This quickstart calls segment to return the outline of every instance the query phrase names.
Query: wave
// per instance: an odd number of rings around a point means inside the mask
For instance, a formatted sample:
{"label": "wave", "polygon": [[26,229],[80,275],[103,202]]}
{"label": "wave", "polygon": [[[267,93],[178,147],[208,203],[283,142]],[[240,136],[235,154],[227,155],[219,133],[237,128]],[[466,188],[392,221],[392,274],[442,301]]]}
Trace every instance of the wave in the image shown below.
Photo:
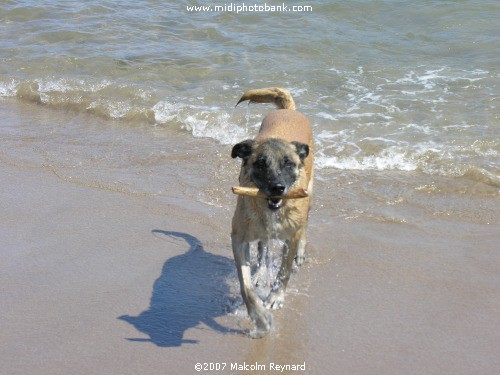
{"label": "wave", "polygon": [[[389,146],[374,154],[366,154],[358,145],[349,145],[350,150],[357,148],[358,151],[345,156],[341,151],[339,155],[328,155],[320,149],[314,165],[320,169],[327,168],[333,168],[341,170],[374,171],[401,171],[406,172],[417,171],[432,176],[461,177],[500,188],[500,165],[493,160],[499,160],[499,152],[492,148],[484,149],[472,144],[469,148],[438,145],[432,141],[426,144]],[[479,157],[484,162],[485,155],[492,161],[487,167],[474,165],[473,161]]]}
{"label": "wave", "polygon": [[319,168],[333,168],[341,170],[406,171],[416,171],[430,175],[468,178],[495,186],[500,186],[500,166],[498,162],[500,154],[500,143],[495,113],[496,92],[492,89],[494,81],[498,78],[496,74],[482,69],[465,70],[446,66],[433,69],[423,65],[409,69],[406,73],[391,72],[389,68],[371,72],[361,67],[354,70],[345,70],[334,67],[328,70],[332,75],[332,80],[340,83],[334,95],[326,93],[318,101],[317,107],[323,109],[314,114],[320,130],[316,136],[318,147],[317,164]]}
{"label": "wave", "polygon": [[228,108],[212,105],[205,105],[203,98],[187,99],[183,102],[175,98],[160,99],[160,95],[152,91],[145,90],[141,87],[121,85],[106,80],[96,81],[90,81],[82,79],[52,79],[19,80],[15,79],[0,81],[0,97],[10,97],[59,109],[70,109],[81,112],[87,112],[106,119],[142,122],[157,126],[169,126],[186,130],[196,137],[206,137],[211,138],[223,144],[235,143],[248,136],[248,126],[239,126],[232,119]]}
{"label": "wave", "polygon": [[[474,112],[469,119],[461,119],[462,113],[454,113],[468,94],[483,90],[480,104],[488,111],[495,103],[484,82],[491,74],[484,70],[476,69],[468,71],[443,67],[432,70],[421,65],[404,74],[390,74],[386,71],[370,72],[360,67],[352,72],[333,68],[326,70],[343,83],[333,92],[325,92],[317,97],[314,89],[309,86],[290,88],[294,96],[300,103],[300,107],[314,124],[317,153],[316,165],[318,169],[333,168],[342,170],[387,171],[419,171],[426,174],[470,178],[496,186],[500,185],[500,168],[499,164],[500,144],[493,125],[471,122],[476,119]],[[255,135],[262,117],[270,108],[259,108],[234,111],[235,91],[244,91],[236,80],[208,90],[183,91],[183,96],[162,92],[137,83],[123,84],[104,79],[46,77],[32,79],[6,78],[0,77],[0,97],[11,97],[51,107],[86,112],[108,119],[148,123],[153,126],[182,129],[197,137],[208,137],[228,146]]]}
{"label": "wave", "polygon": [[181,128],[191,132],[194,137],[208,137],[214,139],[223,144],[233,144],[244,138],[249,136],[245,128],[235,125],[231,120],[231,116],[225,109],[215,106],[207,106],[194,104],[176,103],[165,101],[160,101],[153,106],[154,117],[157,124],[166,124],[174,121],[180,124]]}

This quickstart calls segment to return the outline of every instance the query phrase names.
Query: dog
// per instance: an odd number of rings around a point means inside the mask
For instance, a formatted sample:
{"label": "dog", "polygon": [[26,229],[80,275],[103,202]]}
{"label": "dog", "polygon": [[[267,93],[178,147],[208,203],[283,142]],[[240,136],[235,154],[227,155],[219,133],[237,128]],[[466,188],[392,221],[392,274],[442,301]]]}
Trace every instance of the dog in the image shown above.
{"label": "dog", "polygon": [[[295,109],[295,104],[289,91],[278,88],[248,90],[236,104],[246,101],[261,103],[274,103],[278,109],[271,112],[264,118],[256,138],[243,141],[233,146],[231,154],[232,158],[242,158],[242,164],[239,179],[240,186],[249,187],[256,187],[269,198],[261,199],[244,196],[238,196],[236,207],[232,222],[231,240],[242,296],[247,308],[248,313],[256,328],[249,335],[254,338],[265,337],[272,327],[272,315],[268,309],[277,309],[283,306],[286,288],[294,262],[301,266],[305,259],[306,231],[313,192],[314,154],[312,128],[306,117]],[[252,283],[251,276],[250,243],[258,240],[259,264],[270,239],[279,239],[285,242],[282,255],[282,263],[275,282],[266,301],[262,300],[257,294]],[[308,197],[301,199],[281,199],[290,190],[300,187],[308,190]]]}

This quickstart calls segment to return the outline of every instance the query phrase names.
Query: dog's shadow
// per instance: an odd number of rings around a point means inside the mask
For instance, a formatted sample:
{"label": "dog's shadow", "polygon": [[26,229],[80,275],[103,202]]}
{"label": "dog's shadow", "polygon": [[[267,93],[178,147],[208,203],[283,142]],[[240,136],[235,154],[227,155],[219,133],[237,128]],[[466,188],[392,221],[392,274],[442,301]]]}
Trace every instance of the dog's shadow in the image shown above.
{"label": "dog's shadow", "polygon": [[197,343],[197,340],[183,340],[185,331],[202,323],[215,330],[222,333],[235,333],[233,329],[226,328],[217,323],[214,318],[223,315],[227,312],[227,302],[230,297],[228,281],[234,270],[234,262],[227,257],[211,254],[205,251],[200,241],[195,237],[185,233],[157,230],[152,230],[153,234],[167,236],[176,241],[184,240],[189,247],[186,253],[168,259],[164,264],[161,275],[154,283],[149,308],[136,317],[125,315],[118,318],[131,324],[139,331],[146,334],[150,338],[129,338],[130,341],[143,342],[150,342],[160,347],[177,347],[187,343]]}

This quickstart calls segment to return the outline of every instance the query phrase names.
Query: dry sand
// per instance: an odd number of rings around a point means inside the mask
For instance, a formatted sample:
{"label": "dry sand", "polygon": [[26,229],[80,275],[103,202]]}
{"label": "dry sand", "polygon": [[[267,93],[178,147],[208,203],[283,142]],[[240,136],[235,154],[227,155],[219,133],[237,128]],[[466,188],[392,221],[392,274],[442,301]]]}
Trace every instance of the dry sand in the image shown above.
{"label": "dry sand", "polygon": [[[349,183],[339,177],[334,184],[318,181],[309,232],[309,261],[293,276],[284,309],[275,312],[275,330],[265,339],[253,340],[244,335],[250,324],[241,309],[231,311],[240,300],[229,241],[230,220],[235,198],[228,192],[238,167],[213,163],[219,156],[201,150],[220,148],[207,140],[184,140],[185,145],[202,145],[185,151],[196,154],[191,160],[180,156],[174,162],[160,161],[176,172],[167,194],[136,194],[89,185],[31,157],[29,162],[7,129],[14,121],[24,126],[41,126],[43,122],[26,124],[24,110],[3,102],[2,151],[0,155],[0,282],[3,288],[0,297],[0,374],[152,374],[237,373],[230,366],[261,364],[269,374],[270,364],[305,364],[306,369],[288,373],[327,374],[489,374],[500,373],[500,236],[498,195],[489,193],[473,197],[457,192],[426,198],[425,185],[411,189],[403,201],[375,204],[367,212],[355,208],[368,205],[366,195],[351,192],[351,186],[375,183],[376,175],[349,176]],[[222,371],[194,371],[197,363],[227,364]],[[195,200],[188,193],[199,183],[208,193]],[[461,214],[449,219],[443,207],[452,213],[455,201],[460,200]],[[195,165],[182,181],[184,165]],[[200,169],[194,157],[201,152],[209,161],[199,159]],[[489,216],[470,220],[468,212]],[[218,173],[222,167],[230,171],[223,178]],[[22,151],[31,143],[26,135]],[[421,183],[409,181],[401,189]],[[431,184],[434,190],[448,181]],[[221,155],[228,155],[229,148],[224,145]],[[221,187],[210,190],[217,179]]]}

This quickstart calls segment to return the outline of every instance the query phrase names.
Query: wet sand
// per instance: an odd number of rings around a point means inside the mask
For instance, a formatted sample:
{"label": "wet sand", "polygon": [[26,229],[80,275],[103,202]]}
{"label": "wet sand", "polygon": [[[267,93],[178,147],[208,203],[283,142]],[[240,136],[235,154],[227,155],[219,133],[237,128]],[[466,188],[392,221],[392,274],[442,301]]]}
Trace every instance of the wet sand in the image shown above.
{"label": "wet sand", "polygon": [[[305,364],[306,369],[288,373],[329,374],[492,374],[500,372],[500,252],[500,202],[494,188],[435,178],[400,174],[380,176],[375,172],[354,175],[344,172],[332,179],[325,177],[334,171],[319,173],[309,231],[309,260],[292,278],[284,309],[274,313],[275,330],[265,339],[253,340],[244,335],[250,326],[242,308],[234,310],[240,300],[229,240],[230,221],[235,200],[228,188],[236,181],[237,166],[228,157],[230,148],[180,132],[163,135],[162,130],[151,131],[110,125],[98,133],[97,119],[90,125],[74,114],[59,115],[45,109],[2,102],[2,150],[0,154],[0,201],[2,213],[0,224],[0,316],[0,374],[191,374],[197,363],[226,363],[225,369],[211,373],[235,373],[230,364],[264,365],[268,374],[272,362],[280,365]],[[63,154],[40,136],[37,129],[49,123],[56,124],[45,138],[62,140],[92,148],[90,155],[114,142],[134,142],[141,146],[166,145],[166,154],[151,163],[111,164],[113,152],[108,149],[99,170],[81,151],[82,167],[76,154]],[[68,122],[91,134],[100,141],[90,145],[78,132],[68,133]],[[163,171],[166,180],[146,179]]]}

